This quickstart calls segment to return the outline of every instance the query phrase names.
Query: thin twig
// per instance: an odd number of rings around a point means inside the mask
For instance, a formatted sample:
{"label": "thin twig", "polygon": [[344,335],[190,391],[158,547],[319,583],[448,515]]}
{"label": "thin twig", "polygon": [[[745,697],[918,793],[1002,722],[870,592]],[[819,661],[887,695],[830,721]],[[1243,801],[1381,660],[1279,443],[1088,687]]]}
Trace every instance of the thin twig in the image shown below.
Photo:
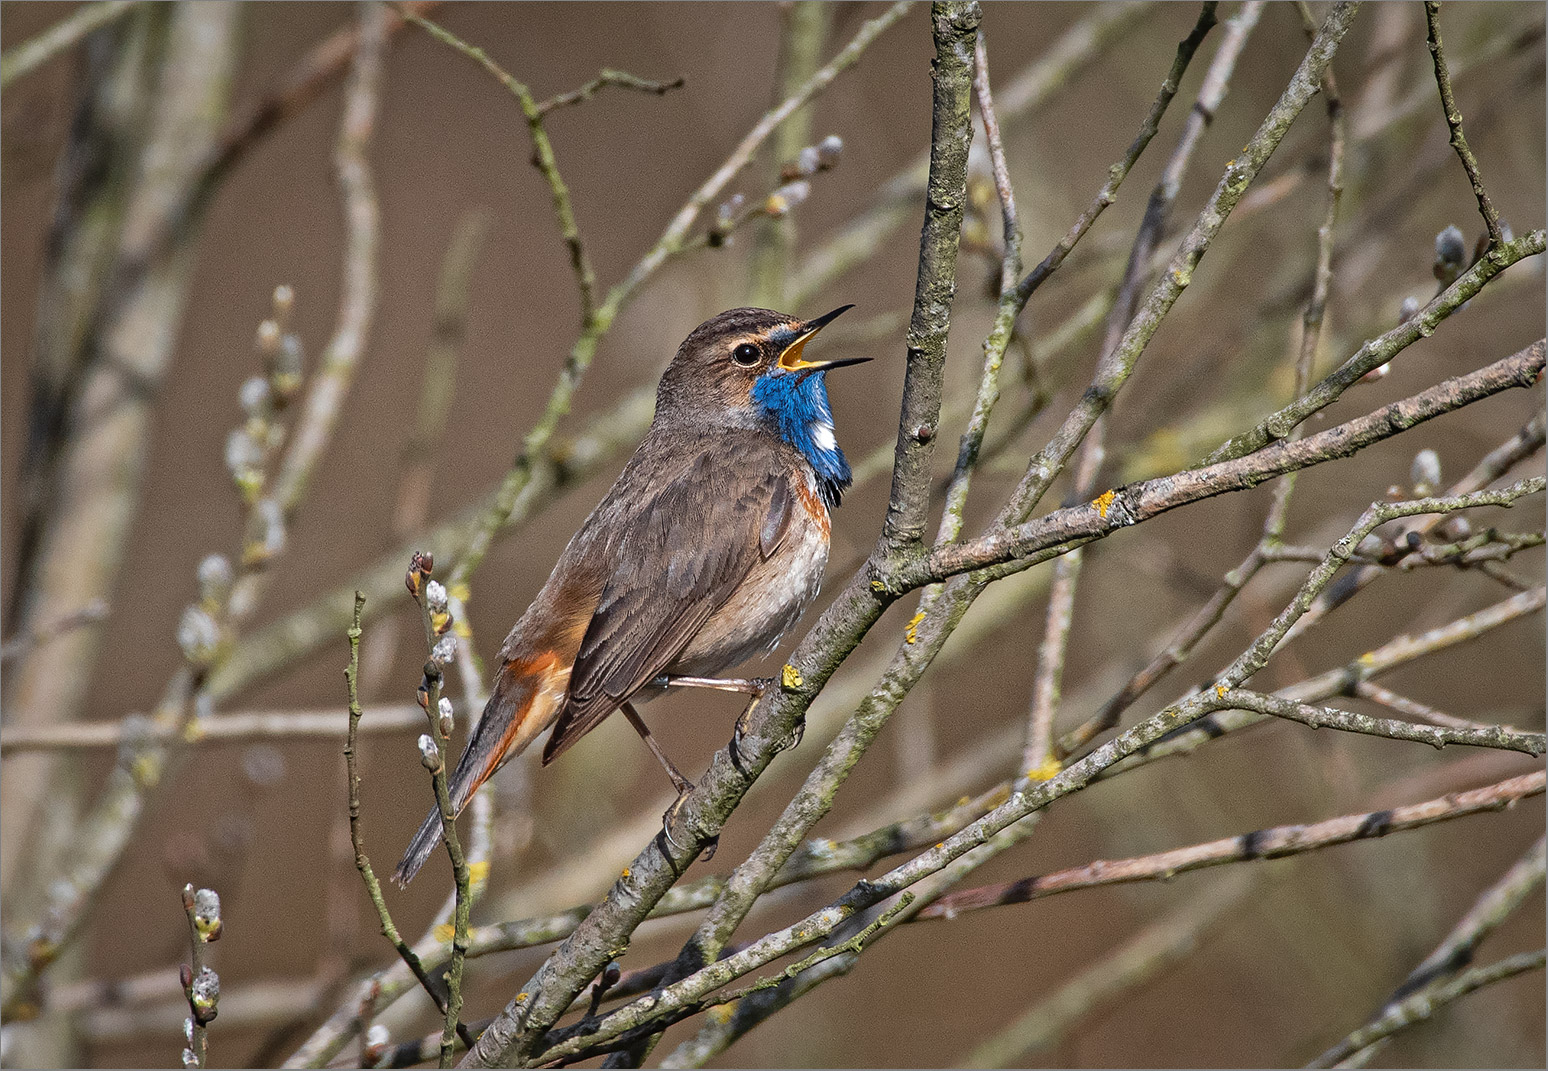
{"label": "thin twig", "polygon": [[1255,889],[1257,883],[1240,874],[1238,881],[1220,881],[1143,928],[1108,954],[1096,959],[999,1031],[979,1042],[961,1062],[961,1067],[984,1068],[1012,1066],[1014,1060],[1053,1048],[1093,1011],[1194,954],[1204,934]]}
{"label": "thin twig", "polygon": [[1109,168],[1108,179],[1090,205],[1055,247],[1017,286],[1028,298],[1059,266],[1106,208],[1115,201],[1118,188],[1159,129],[1159,123],[1180,86],[1181,79],[1198,47],[1216,22],[1217,3],[1205,2],[1193,28],[1179,44],[1172,67],[1163,81],[1160,91],[1141,125],[1140,130],[1119,162]]}
{"label": "thin twig", "polygon": [[1508,389],[1534,386],[1545,365],[1545,343],[1541,341],[1478,371],[1446,381],[1409,398],[1298,441],[1278,442],[1242,457],[1130,485],[1105,493],[1092,503],[1056,510],[1020,525],[998,529],[971,541],[938,548],[928,556],[900,566],[887,579],[904,588],[935,582],[955,574],[984,570],[1004,576],[1060,554],[1073,543],[1097,538],[1134,525],[1180,505],[1228,491],[1240,490],[1288,472],[1349,455],[1423,422]]}
{"label": "thin twig", "polygon": [[182,983],[190,1014],[185,1023],[185,1037],[187,1045],[183,1052],[183,1067],[205,1068],[208,1060],[207,1027],[217,1016],[221,982],[216,972],[205,963],[205,945],[220,938],[223,926],[219,898],[211,889],[196,889],[188,883],[182,891],[182,900],[189,928],[191,951],[191,964],[183,969]]}
{"label": "thin twig", "polygon": [[348,724],[345,748],[349,828],[355,863],[378,915],[382,933],[393,946],[435,1005],[444,1014],[448,1011],[448,1002],[424,968],[416,952],[404,941],[394,923],[365,848],[361,823],[360,782],[357,744],[358,730],[362,714],[358,690],[359,650],[362,633],[361,619],[366,600],[362,593],[356,592],[352,622],[347,634],[350,648],[350,660],[344,672],[348,693]]}
{"label": "thin twig", "polygon": [[381,101],[386,37],[386,12],[378,5],[370,2],[362,8],[360,42],[351,71],[340,132],[334,155],[335,172],[344,208],[346,236],[339,311],[335,330],[323,354],[275,480],[272,498],[287,516],[295,509],[327,447],[367,345],[379,295],[380,210],[368,157]]}
{"label": "thin twig", "polygon": [[[39,750],[82,751],[118,748],[135,739],[164,744],[175,740],[190,746],[271,740],[277,742],[343,738],[345,731],[334,710],[275,710],[237,711],[205,717],[186,727],[179,738],[173,728],[156,725],[151,716],[135,713],[115,721],[69,723],[60,725],[0,729],[0,757],[6,758]],[[402,732],[420,726],[424,714],[415,705],[400,704],[364,707],[363,734]]]}
{"label": "thin twig", "polygon": [[0,648],[0,666],[11,661],[36,647],[41,646],[77,628],[104,620],[110,611],[106,600],[94,599],[79,609],[56,618],[7,641]]}
{"label": "thin twig", "polygon": [[[1207,72],[1177,144],[1152,192],[1131,249],[1120,289],[1108,316],[1103,352],[1104,362],[1119,347],[1134,315],[1152,256],[1163,234],[1195,148],[1223,102],[1238,59],[1261,15],[1262,3],[1249,1],[1228,21],[1226,31]],[[1045,777],[1056,768],[1059,757],[1052,734],[1059,701],[1065,657],[1072,629],[1075,593],[1084,556],[1079,547],[1055,561],[1043,637],[1038,652],[1022,767],[1023,777]],[[1106,453],[1106,416],[1093,423],[1077,458],[1069,502],[1088,501],[1097,493],[1097,479]]]}
{"label": "thin twig", "polygon": [[1321,1054],[1309,1067],[1331,1067],[1347,1061],[1364,1066],[1392,1032],[1381,1029],[1384,1024],[1408,1025],[1409,1019],[1404,1007],[1409,1000],[1436,993],[1457,979],[1458,973],[1471,964],[1478,946],[1542,884],[1548,871],[1548,841],[1540,837],[1518,862],[1483,893],[1431,954],[1415,967],[1367,1023]]}
{"label": "thin twig", "polygon": [[1490,785],[1400,807],[1346,815],[1311,824],[1272,827],[1204,843],[1124,860],[1102,860],[1039,876],[949,894],[921,912],[921,918],[954,919],[969,911],[1024,902],[1072,890],[1135,882],[1171,880],[1175,875],[1218,865],[1281,858],[1336,845],[1406,831],[1465,816],[1499,810],[1543,793],[1548,775],[1539,770]]}
{"label": "thin twig", "polygon": [[558,108],[574,105],[588,100],[603,87],[612,86],[631,89],[660,96],[683,86],[686,81],[681,77],[668,81],[662,81],[647,79],[622,71],[603,68],[598,76],[575,90],[556,95],[536,104],[536,111],[540,117]]}
{"label": "thin twig", "polygon": [[[1356,1047],[1349,1057],[1350,1066],[1363,1066],[1352,1062],[1361,1052],[1369,1050],[1407,1027],[1430,1018],[1441,1008],[1475,990],[1530,971],[1543,970],[1548,957],[1548,948],[1512,955],[1487,966],[1471,968],[1439,986],[1418,990],[1389,1008],[1381,1018],[1351,1035],[1348,1042]],[[1320,1057],[1311,1067],[1346,1066],[1342,1061],[1337,1065],[1324,1063]]]}
{"label": "thin twig", "polygon": [[431,775],[434,797],[439,808],[442,839],[452,866],[455,885],[453,932],[450,957],[446,974],[447,996],[439,1066],[450,1068],[457,1038],[461,1033],[465,1045],[473,1045],[459,1018],[463,1000],[461,986],[467,949],[472,878],[456,827],[457,811],[449,795],[447,761],[451,732],[449,700],[443,711],[442,696],[444,669],[454,655],[447,649],[457,646],[456,637],[444,636],[452,622],[443,609],[433,606],[426,587],[431,568],[424,557],[416,555],[409,575],[415,579],[414,594],[420,606],[427,650],[423,682],[420,687],[430,731],[420,737],[421,754]]}
{"label": "thin twig", "polygon": [[[1367,681],[1362,681],[1353,687],[1350,694],[1389,708],[1413,718],[1439,725],[1462,729],[1475,729],[1491,727],[1486,723],[1459,718]],[[1514,726],[1499,726],[1511,732],[1520,732]]]}
{"label": "thin twig", "polygon": [[1498,215],[1484,186],[1477,161],[1466,140],[1462,124],[1462,116],[1455,102],[1438,24],[1440,5],[1439,0],[1425,0],[1428,48],[1432,57],[1436,81],[1450,135],[1450,142],[1465,170],[1489,235],[1489,248],[1497,247],[1505,240]]}
{"label": "thin twig", "polygon": [[45,31],[0,55],[0,89],[5,88],[68,49],[90,33],[126,14],[137,4],[139,0],[99,0],[94,3],[84,4]]}
{"label": "thin twig", "polygon": [[[799,308],[825,291],[853,268],[868,262],[891,234],[915,218],[928,181],[929,153],[925,149],[903,169],[881,184],[876,200],[833,236],[816,247],[797,268],[787,287],[790,307]],[[998,108],[1001,120],[1007,123],[1036,113],[1149,13],[1150,3],[1098,4],[1092,12],[1051,44],[1046,52],[1016,75],[1001,92]]]}

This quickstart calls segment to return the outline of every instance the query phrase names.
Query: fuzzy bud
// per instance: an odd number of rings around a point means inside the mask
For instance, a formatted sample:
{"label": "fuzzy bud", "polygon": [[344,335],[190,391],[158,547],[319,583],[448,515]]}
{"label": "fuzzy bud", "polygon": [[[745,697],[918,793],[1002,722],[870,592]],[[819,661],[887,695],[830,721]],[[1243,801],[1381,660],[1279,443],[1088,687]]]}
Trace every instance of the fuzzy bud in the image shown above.
{"label": "fuzzy bud", "polygon": [[197,575],[202,600],[209,607],[223,607],[229,595],[234,581],[233,571],[229,561],[222,554],[212,553],[204,558],[198,566]]}
{"label": "fuzzy bud", "polygon": [[1442,476],[1440,461],[1434,449],[1424,448],[1416,454],[1411,465],[1410,480],[1413,492],[1420,497],[1426,497],[1434,494],[1441,484]]}
{"label": "fuzzy bud", "polygon": [[1436,279],[1446,286],[1453,283],[1462,270],[1467,253],[1463,233],[1454,225],[1449,225],[1438,233],[1435,240],[1435,255],[1433,270]]}
{"label": "fuzzy bud", "polygon": [[745,204],[745,196],[740,193],[735,193],[725,202],[720,205],[716,214],[716,227],[723,230],[733,223]]}
{"label": "fuzzy bud", "polygon": [[437,641],[432,649],[430,656],[431,661],[438,666],[443,668],[451,663],[456,658],[457,642],[456,634],[449,634],[442,637]]}
{"label": "fuzzy bud", "polygon": [[[199,1068],[199,1063],[197,1057],[191,1047],[185,1047],[182,1052],[182,1066],[185,1068]],[[191,1017],[187,1022],[192,1023]]]}
{"label": "fuzzy bud", "polygon": [[836,165],[844,147],[843,139],[837,135],[829,134],[816,146],[819,162],[819,170],[826,170]]}
{"label": "fuzzy bud", "polygon": [[218,976],[214,970],[207,966],[201,968],[188,985],[188,997],[196,1022],[200,1025],[206,1025],[217,1017],[217,1006],[220,993],[220,984]]}
{"label": "fuzzy bud", "polygon": [[380,1062],[390,1041],[390,1034],[386,1025],[378,1022],[370,1025],[366,1032],[362,1054],[362,1066],[371,1067]]}
{"label": "fuzzy bud", "polygon": [[1374,368],[1363,375],[1358,382],[1365,383],[1378,381],[1386,377],[1390,370],[1390,361]]}
{"label": "fuzzy bud", "polygon": [[225,450],[225,462],[230,473],[245,501],[251,502],[262,488],[264,452],[261,444],[245,429],[238,428],[232,431],[228,437]]}
{"label": "fuzzy bud", "polygon": [[208,943],[219,939],[222,929],[221,906],[218,894],[211,889],[203,888],[194,891],[192,885],[186,885],[184,891],[184,903],[191,913],[193,924],[201,942]]}
{"label": "fuzzy bud", "polygon": [[765,201],[764,212],[771,217],[780,218],[802,203],[809,197],[811,189],[809,181],[801,180],[783,185],[771,193]]}
{"label": "fuzzy bud", "polygon": [[272,395],[269,381],[261,376],[253,376],[243,382],[239,390],[239,402],[244,413],[251,419],[260,419],[267,415],[271,407]]}
{"label": "fuzzy bud", "polygon": [[296,394],[302,383],[304,363],[304,352],[300,339],[293,334],[284,334],[279,346],[271,361],[269,369],[271,384],[276,396],[276,405],[280,407]]}
{"label": "fuzzy bud", "polygon": [[454,718],[453,705],[450,699],[444,696],[439,699],[438,707],[439,717],[439,731],[443,737],[451,737],[454,727]]}
{"label": "fuzzy bud", "polygon": [[266,319],[260,323],[256,333],[255,346],[262,355],[271,358],[278,353],[283,335],[282,329],[277,321],[273,319]]}
{"label": "fuzzy bud", "polygon": [[257,502],[253,512],[243,555],[244,564],[249,566],[267,562],[284,551],[287,541],[287,534],[283,510],[278,502],[271,498],[265,498]]}
{"label": "fuzzy bud", "polygon": [[783,168],[781,174],[782,180],[789,181],[813,175],[819,170],[821,161],[819,150],[813,145],[801,149],[796,159]]}
{"label": "fuzzy bud", "polygon": [[272,298],[274,316],[282,322],[287,321],[295,302],[295,294],[293,288],[288,284],[281,284],[275,287]]}
{"label": "fuzzy bud", "polygon": [[191,606],[185,609],[177,630],[177,643],[187,661],[196,666],[206,666],[213,659],[220,640],[220,629],[213,616],[201,607]]}
{"label": "fuzzy bud", "polygon": [[1404,299],[1401,304],[1398,316],[1399,324],[1405,323],[1417,316],[1421,308],[1418,298],[1411,295]]}
{"label": "fuzzy bud", "polygon": [[433,774],[439,772],[442,768],[442,762],[439,750],[433,738],[428,734],[421,734],[418,739],[418,746],[420,751],[422,765]]}
{"label": "fuzzy bud", "polygon": [[425,591],[427,603],[432,612],[442,612],[446,611],[448,603],[447,591],[444,585],[438,581],[430,580],[426,586]]}

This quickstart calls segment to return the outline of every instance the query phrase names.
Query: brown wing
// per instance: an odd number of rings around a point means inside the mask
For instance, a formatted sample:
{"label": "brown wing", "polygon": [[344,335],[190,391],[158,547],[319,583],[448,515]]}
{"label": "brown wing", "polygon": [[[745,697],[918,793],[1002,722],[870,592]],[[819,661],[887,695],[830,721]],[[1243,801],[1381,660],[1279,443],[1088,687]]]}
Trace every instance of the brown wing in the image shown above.
{"label": "brown wing", "polygon": [[649,682],[664,672],[679,656],[705,622],[724,604],[756,563],[767,558],[782,543],[794,500],[781,469],[701,456],[633,518],[619,536],[616,563],[585,634],[569,680],[568,699],[543,753],[546,765]]}

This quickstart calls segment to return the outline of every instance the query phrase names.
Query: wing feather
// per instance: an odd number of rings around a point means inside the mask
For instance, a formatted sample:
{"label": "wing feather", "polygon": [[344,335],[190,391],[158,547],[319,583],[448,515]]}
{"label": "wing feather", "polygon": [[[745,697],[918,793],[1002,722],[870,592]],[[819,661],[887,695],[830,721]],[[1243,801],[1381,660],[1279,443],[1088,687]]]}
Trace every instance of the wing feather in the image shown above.
{"label": "wing feather", "polygon": [[744,454],[735,466],[702,453],[631,517],[617,538],[614,568],[588,626],[570,676],[568,698],[544,750],[543,763],[549,763],[674,663],[708,619],[725,603],[755,565],[773,553],[785,537],[793,501],[782,466],[749,464]]}

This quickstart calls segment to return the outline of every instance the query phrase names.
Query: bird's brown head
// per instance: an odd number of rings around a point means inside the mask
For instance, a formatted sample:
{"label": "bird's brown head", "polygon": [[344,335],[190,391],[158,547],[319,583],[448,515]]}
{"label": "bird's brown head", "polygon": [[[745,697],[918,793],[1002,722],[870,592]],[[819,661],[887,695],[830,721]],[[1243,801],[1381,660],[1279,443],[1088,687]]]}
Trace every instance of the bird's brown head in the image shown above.
{"label": "bird's brown head", "polygon": [[722,313],[700,325],[685,340],[663,376],[657,394],[656,422],[701,427],[758,427],[779,435],[802,452],[820,476],[842,490],[850,480],[849,467],[836,443],[824,375],[831,369],[860,363],[870,358],[812,359],[805,349],[823,328],[852,306],[846,305],[809,321],[771,310],[739,307]]}

